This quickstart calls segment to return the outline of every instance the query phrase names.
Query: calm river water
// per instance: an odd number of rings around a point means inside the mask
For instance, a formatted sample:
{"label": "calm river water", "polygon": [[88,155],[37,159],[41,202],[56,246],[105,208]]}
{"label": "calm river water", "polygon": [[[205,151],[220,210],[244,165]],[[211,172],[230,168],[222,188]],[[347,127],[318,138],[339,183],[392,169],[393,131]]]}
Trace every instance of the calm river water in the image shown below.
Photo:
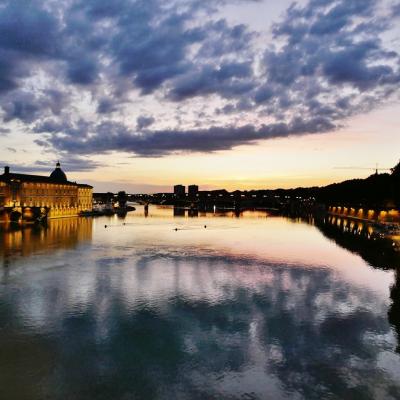
{"label": "calm river water", "polygon": [[146,219],[141,206],[125,218],[111,217],[52,220],[47,227],[0,227],[0,399],[53,400],[212,399],[400,399],[400,349],[396,329],[400,333],[400,278],[393,268],[400,265],[400,260],[373,253],[368,245],[352,243],[348,246],[333,232],[312,224],[278,217],[268,217],[263,212],[248,212],[237,218],[230,213],[201,215],[194,218],[180,217],[171,209],[152,206]]}

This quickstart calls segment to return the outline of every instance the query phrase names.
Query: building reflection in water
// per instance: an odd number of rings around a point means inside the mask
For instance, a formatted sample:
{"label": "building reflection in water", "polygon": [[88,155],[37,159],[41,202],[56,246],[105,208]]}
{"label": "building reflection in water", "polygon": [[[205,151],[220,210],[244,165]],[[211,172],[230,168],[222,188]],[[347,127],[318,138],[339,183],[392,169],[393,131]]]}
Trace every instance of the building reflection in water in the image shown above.
{"label": "building reflection in water", "polygon": [[93,222],[91,218],[86,218],[73,217],[69,218],[50,219],[46,225],[38,224],[27,225],[23,224],[4,224],[0,225],[0,255],[4,260],[4,266],[8,263],[8,258],[16,255],[23,256],[27,256],[39,252],[52,251],[58,249],[66,249],[76,247],[80,242],[91,241],[92,237],[92,230]]}
{"label": "building reflection in water", "polygon": [[173,210],[173,216],[176,217],[184,217],[186,213],[185,210],[185,208],[181,207],[174,207]]}
{"label": "building reflection in water", "polygon": [[[239,218],[243,217],[250,218],[265,218],[269,215],[267,211],[263,210],[246,210],[248,211],[237,209],[218,209],[213,212],[209,211],[202,211],[197,208],[189,208],[173,206],[173,217],[187,217],[191,218],[200,217],[214,217],[212,216],[221,217],[232,217]],[[170,210],[166,206],[165,210]]]}

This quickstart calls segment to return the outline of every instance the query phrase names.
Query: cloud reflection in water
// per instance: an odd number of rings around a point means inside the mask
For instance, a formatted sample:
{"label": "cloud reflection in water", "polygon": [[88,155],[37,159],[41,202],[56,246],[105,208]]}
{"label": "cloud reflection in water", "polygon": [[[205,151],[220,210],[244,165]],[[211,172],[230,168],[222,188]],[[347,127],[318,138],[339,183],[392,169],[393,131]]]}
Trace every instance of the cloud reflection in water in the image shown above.
{"label": "cloud reflection in water", "polygon": [[[313,265],[268,259],[267,252],[250,255],[222,247],[199,245],[191,231],[193,242],[171,244],[168,233],[162,233],[159,227],[149,228],[153,235],[151,246],[145,228],[135,227],[135,240],[129,245],[125,236],[132,231],[100,232],[99,223],[92,234],[96,240],[78,241],[75,247],[60,248],[53,253],[36,253],[11,259],[8,275],[3,272],[0,294],[0,366],[0,395],[5,398],[54,399],[221,398],[319,399],[324,398],[398,398],[400,394],[400,357],[394,353],[396,339],[387,319],[389,287],[385,294],[363,281],[362,271],[383,280],[388,272],[372,270],[365,264],[361,270],[358,283],[343,274],[334,261],[328,265],[316,255]],[[342,260],[341,249],[331,245],[332,260]],[[345,253],[349,267],[360,262],[353,254]],[[236,229],[230,235],[241,241],[244,229]],[[283,233],[293,226],[281,220]],[[266,221],[262,221],[266,230],[271,229]]]}

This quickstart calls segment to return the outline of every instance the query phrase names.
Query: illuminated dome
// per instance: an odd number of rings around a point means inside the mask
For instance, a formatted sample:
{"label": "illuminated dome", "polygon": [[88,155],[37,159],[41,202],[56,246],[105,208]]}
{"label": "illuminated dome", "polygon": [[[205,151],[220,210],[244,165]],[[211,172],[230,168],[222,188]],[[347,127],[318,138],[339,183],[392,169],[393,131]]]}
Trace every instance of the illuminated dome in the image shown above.
{"label": "illuminated dome", "polygon": [[55,170],[51,173],[50,178],[57,181],[62,182],[68,181],[66,175],[62,170],[59,162],[57,162]]}

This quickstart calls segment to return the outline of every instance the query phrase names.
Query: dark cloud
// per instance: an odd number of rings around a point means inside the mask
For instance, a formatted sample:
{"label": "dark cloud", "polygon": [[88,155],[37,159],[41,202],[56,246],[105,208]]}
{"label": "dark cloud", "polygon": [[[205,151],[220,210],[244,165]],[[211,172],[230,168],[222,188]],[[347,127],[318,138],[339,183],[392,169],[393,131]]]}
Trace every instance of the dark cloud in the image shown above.
{"label": "dark cloud", "polygon": [[[217,67],[206,65],[200,68],[193,67],[191,71],[177,79],[173,82],[173,86],[169,93],[170,98],[177,101],[192,97],[216,93],[225,98],[236,97],[250,91],[254,88],[255,82],[251,78],[253,74],[252,67],[250,62],[239,63],[235,62],[225,63]],[[247,80],[242,78],[249,78]]]}
{"label": "dark cloud", "polygon": [[[67,172],[77,172],[90,171],[95,169],[100,166],[104,166],[104,164],[99,164],[99,163],[84,157],[72,156],[69,154],[63,153],[59,153],[57,160],[55,159],[51,161],[39,161],[34,165],[50,168],[50,171],[58,160],[60,161],[63,169]],[[72,177],[70,176],[67,178],[72,179]]]}
{"label": "dark cloud", "polygon": [[400,17],[400,3],[395,3],[397,4],[393,4],[392,9],[392,17]]}
{"label": "dark cloud", "polygon": [[4,136],[8,135],[11,131],[10,129],[4,128],[0,128],[0,136]]}
{"label": "dark cloud", "polygon": [[122,14],[126,8],[127,4],[126,0],[115,0],[111,2],[106,0],[85,0],[76,3],[73,8],[75,10],[82,10],[91,18],[95,20],[106,18],[117,17]]}
{"label": "dark cloud", "polygon": [[0,93],[9,91],[17,87],[17,78],[24,74],[23,69],[18,65],[17,58],[14,54],[10,54],[10,52],[4,49],[0,49]]}
{"label": "dark cloud", "polygon": [[28,123],[34,120],[42,113],[42,109],[40,104],[32,93],[28,92],[20,92],[11,99],[9,101],[3,102],[2,106],[4,114],[4,121],[7,122],[14,119],[19,119],[24,122]]}
{"label": "dark cloud", "polygon": [[[259,34],[242,24],[232,24],[217,16],[219,7],[236,1],[173,0],[169,2],[158,0],[69,0],[65,2],[10,0],[1,2],[0,13],[0,105],[3,122],[18,120],[40,135],[36,142],[50,149],[80,154],[91,154],[117,150],[147,156],[158,156],[178,152],[221,150],[274,137],[326,132],[340,126],[346,117],[373,109],[398,92],[400,77],[400,56],[390,42],[384,43],[381,38],[393,27],[392,19],[398,14],[398,4],[386,8],[386,15],[376,12],[381,3],[373,0],[310,0],[303,5],[293,4],[280,21],[272,26],[273,42],[264,44]],[[186,109],[185,118],[177,118],[177,127],[158,130],[149,129],[155,120],[162,126],[161,117],[152,110],[142,110],[144,115],[127,117],[140,95],[167,103],[174,113]],[[218,118],[244,113],[249,113],[248,122],[263,118],[259,123],[218,125]],[[216,114],[188,122],[189,115],[196,115],[212,100]],[[94,112],[80,106],[81,96],[96,106]],[[122,123],[137,117],[137,127]]]}
{"label": "dark cloud", "polygon": [[[38,161],[32,164],[20,163],[13,168],[13,163],[6,162],[2,161],[2,165],[10,165],[12,171],[22,173],[39,173],[45,175],[49,175],[53,171],[55,166],[58,161],[60,161],[62,167],[67,173],[72,172],[90,171],[100,166],[100,164],[86,158],[68,155],[64,153],[60,153],[59,158],[50,160],[46,160]],[[68,176],[68,180],[72,180],[73,176]]]}
{"label": "dark cloud", "polygon": [[18,86],[18,79],[31,75],[31,67],[30,63],[34,61],[59,57],[59,40],[58,21],[36,1],[21,0],[17,2],[11,1],[3,1],[0,11],[0,92],[12,90]]}
{"label": "dark cloud", "polygon": [[78,57],[74,60],[69,60],[68,70],[67,74],[70,81],[73,83],[84,85],[92,84],[96,80],[98,71],[98,67],[96,63],[93,59],[84,57]]}
{"label": "dark cloud", "polygon": [[0,97],[0,105],[3,111],[3,119],[6,122],[16,119],[26,123],[30,123],[49,114],[54,115],[59,115],[67,104],[67,100],[65,96],[61,91],[54,89],[48,89],[39,94],[32,91],[24,90],[18,90],[6,95]]}
{"label": "dark cloud", "polygon": [[155,122],[155,118],[151,116],[139,116],[137,119],[137,129],[140,130],[141,130],[148,127],[154,123]]}
{"label": "dark cloud", "polygon": [[55,119],[47,119],[40,122],[34,126],[33,131],[36,133],[42,133],[44,132],[52,134],[57,134],[61,133],[71,138],[74,137],[83,139],[87,136],[91,127],[91,123],[81,119],[77,120],[79,121],[73,123],[69,120],[65,120],[59,121]]}
{"label": "dark cloud", "polygon": [[369,89],[385,83],[391,80],[394,82],[400,80],[400,74],[391,67],[385,64],[377,65],[369,65],[371,61],[384,57],[383,52],[379,50],[378,44],[375,40],[358,43],[353,43],[346,48],[327,54],[322,64],[324,73],[327,79],[333,83],[349,83],[361,90]]}
{"label": "dark cloud", "polygon": [[240,54],[240,57],[252,55],[250,44],[257,35],[242,24],[232,26],[228,25],[225,20],[221,19],[213,23],[210,23],[205,26],[205,31],[210,33],[205,37],[197,55],[201,58],[210,58],[223,57],[234,54],[236,59]]}
{"label": "dark cloud", "polygon": [[[331,2],[331,4],[324,2],[319,2],[323,11],[313,23],[310,29],[310,33],[315,35],[322,34],[332,34],[338,32],[348,25],[352,18],[356,16],[368,16],[372,15],[374,2],[373,0],[353,0],[350,2],[345,2],[341,1]],[[304,17],[308,17],[312,16],[308,7],[304,16]],[[316,4],[316,8],[314,10],[314,16],[316,15],[315,11],[319,9],[318,4]],[[313,7],[312,3],[310,7]]]}
{"label": "dark cloud", "polygon": [[386,17],[373,17],[377,3],[371,0],[348,2],[341,0],[332,1],[318,0],[310,0],[305,6],[293,5],[288,9],[284,19],[273,26],[273,35],[280,46],[269,48],[264,54],[263,64],[264,72],[264,81],[254,92],[253,99],[255,104],[263,107],[263,113],[286,120],[290,114],[310,118],[322,114],[335,125],[345,118],[360,112],[366,112],[380,104],[396,91],[400,79],[399,54],[384,47],[379,35],[390,29],[390,20]]}
{"label": "dark cloud", "polygon": [[[119,14],[117,18],[118,28],[115,35],[112,39],[110,49],[115,61],[119,68],[119,72],[124,76],[131,76],[136,86],[140,88],[143,93],[150,93],[160,86],[167,80],[189,69],[191,64],[186,60],[186,51],[188,46],[202,39],[205,33],[198,29],[189,29],[184,25],[191,20],[190,15],[185,13],[179,13],[176,9],[166,13],[161,2],[152,0],[150,1],[139,1],[130,6],[126,6],[126,15]],[[159,19],[160,14],[165,16]]]}
{"label": "dark cloud", "polygon": [[274,94],[274,92],[273,85],[266,84],[256,89],[258,90],[255,91],[254,98],[255,102],[258,104],[266,102],[273,98]]}
{"label": "dark cloud", "polygon": [[[350,2],[339,0],[332,2],[327,2],[320,0],[313,0],[303,8],[294,6],[290,8],[284,21],[274,26],[274,32],[276,39],[285,38],[287,43],[280,51],[267,51],[265,57],[265,63],[270,81],[286,85],[291,85],[296,81],[308,76],[327,80],[332,84],[348,84],[360,90],[370,89],[382,85],[396,82],[400,76],[399,69],[390,65],[391,59],[399,60],[399,55],[395,52],[386,51],[378,35],[389,27],[382,19],[368,19],[373,13],[376,2],[372,0],[358,0]],[[331,86],[330,90],[336,90],[336,86]],[[365,20],[369,22],[367,27]]]}
{"label": "dark cloud", "polygon": [[2,2],[3,6],[0,9],[0,47],[6,49],[22,53],[43,56],[54,56],[58,50],[57,46],[59,42],[57,39],[58,23],[54,16],[44,9],[39,2],[35,1],[22,0],[17,2],[11,1]]}
{"label": "dark cloud", "polygon": [[[111,151],[122,151],[134,153],[143,156],[161,156],[178,152],[206,152],[230,149],[236,146],[261,140],[296,135],[326,132],[336,128],[326,117],[319,116],[308,120],[296,118],[288,123],[278,123],[256,127],[252,125],[224,127],[212,127],[204,129],[190,130],[169,130],[147,131],[143,135],[130,130],[124,125],[120,123],[106,122],[90,127],[84,126],[81,135],[79,127],[63,126],[52,127],[54,134],[49,137],[48,142],[53,146],[73,154],[93,154]],[[64,135],[68,130],[73,131],[74,135]],[[45,130],[42,126],[38,131]]]}
{"label": "dark cloud", "polygon": [[114,100],[110,98],[101,98],[98,103],[97,109],[97,113],[102,114],[108,114],[113,112],[117,110],[117,105],[116,105]]}

